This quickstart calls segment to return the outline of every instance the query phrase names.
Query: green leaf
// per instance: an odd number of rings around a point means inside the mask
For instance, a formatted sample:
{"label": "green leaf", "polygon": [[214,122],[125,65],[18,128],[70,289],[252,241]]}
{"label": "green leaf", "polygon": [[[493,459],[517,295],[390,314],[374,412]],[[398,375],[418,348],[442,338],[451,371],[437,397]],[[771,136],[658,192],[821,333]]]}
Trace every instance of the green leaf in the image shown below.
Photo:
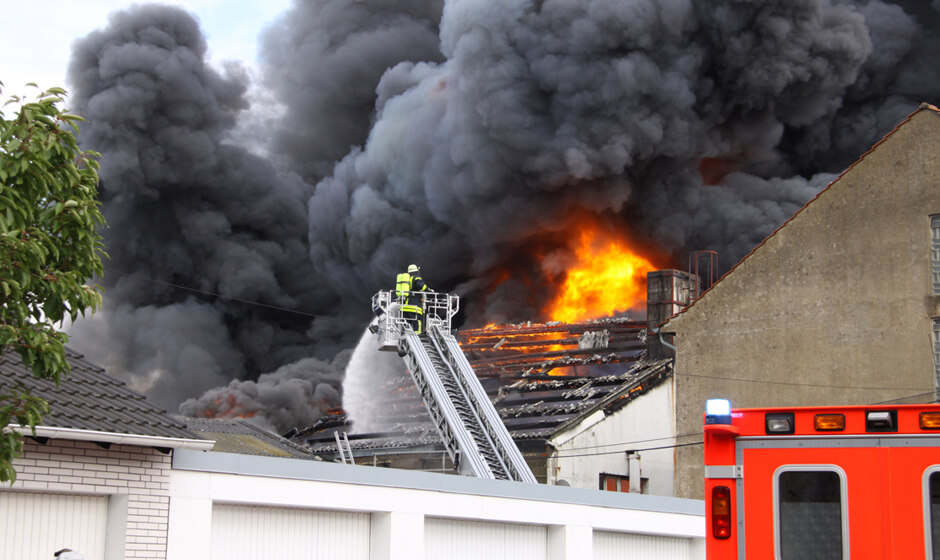
{"label": "green leaf", "polygon": [[[84,284],[90,276],[103,274],[102,258],[106,257],[98,227],[106,227],[97,198],[98,153],[80,151],[75,135],[80,116],[65,112],[61,106],[66,93],[63,88],[51,88],[37,95],[37,100],[13,98],[2,106],[18,105],[11,119],[0,113],[0,295],[3,299],[0,316],[0,351],[15,350],[36,377],[58,382],[69,370],[64,344],[69,338],[60,329],[65,318],[97,309],[101,301],[99,286],[89,287]],[[35,426],[49,409],[46,402],[25,392],[0,387],[0,419],[5,426],[13,417],[25,425]],[[16,479],[12,461],[22,449],[22,440],[18,434],[9,432],[0,436],[0,481]]]}

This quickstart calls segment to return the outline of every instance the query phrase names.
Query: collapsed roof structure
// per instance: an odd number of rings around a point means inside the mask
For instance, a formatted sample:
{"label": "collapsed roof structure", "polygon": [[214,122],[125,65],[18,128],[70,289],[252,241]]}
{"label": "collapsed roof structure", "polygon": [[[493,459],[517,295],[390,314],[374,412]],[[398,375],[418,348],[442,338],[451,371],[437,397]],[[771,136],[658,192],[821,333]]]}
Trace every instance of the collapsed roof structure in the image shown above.
{"label": "collapsed roof structure", "polygon": [[[508,430],[538,480],[543,483],[546,478],[546,446],[556,430],[599,410],[610,414],[668,378],[672,371],[672,360],[649,352],[648,337],[649,323],[625,317],[570,323],[553,322],[496,325],[459,331],[456,336],[462,349]],[[290,434],[291,439],[308,447],[314,455],[326,460],[346,460],[389,467],[456,472],[430,419],[410,376],[405,375],[389,380],[381,392],[388,400],[376,404],[377,411],[390,428],[376,433],[353,433],[351,422],[341,410],[323,417],[313,426]],[[682,276],[678,271],[660,271],[670,278]]]}

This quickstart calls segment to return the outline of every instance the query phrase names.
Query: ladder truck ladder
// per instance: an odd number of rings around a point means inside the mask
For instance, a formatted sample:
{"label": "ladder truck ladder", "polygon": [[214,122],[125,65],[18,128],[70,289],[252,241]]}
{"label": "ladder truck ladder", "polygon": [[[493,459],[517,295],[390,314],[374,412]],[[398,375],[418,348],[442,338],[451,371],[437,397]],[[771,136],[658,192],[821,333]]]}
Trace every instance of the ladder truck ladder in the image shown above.
{"label": "ladder truck ladder", "polygon": [[373,310],[380,315],[376,326],[380,350],[397,351],[406,364],[448,453],[461,474],[483,478],[532,482],[536,480],[488,397],[450,330],[450,320],[458,310],[459,298],[452,294],[416,293],[411,297],[424,295],[426,331],[419,336],[399,310],[400,301],[390,292],[379,292],[373,299]]}

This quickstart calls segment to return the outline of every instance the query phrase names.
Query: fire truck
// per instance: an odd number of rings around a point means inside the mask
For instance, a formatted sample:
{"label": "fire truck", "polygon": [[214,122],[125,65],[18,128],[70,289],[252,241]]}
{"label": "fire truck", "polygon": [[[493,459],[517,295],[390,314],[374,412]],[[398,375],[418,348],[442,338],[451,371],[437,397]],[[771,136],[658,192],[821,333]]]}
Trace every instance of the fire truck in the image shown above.
{"label": "fire truck", "polygon": [[854,406],[732,409],[728,400],[709,400],[705,406],[704,443],[706,522],[706,551],[708,560],[779,559],[940,559],[940,405]]}

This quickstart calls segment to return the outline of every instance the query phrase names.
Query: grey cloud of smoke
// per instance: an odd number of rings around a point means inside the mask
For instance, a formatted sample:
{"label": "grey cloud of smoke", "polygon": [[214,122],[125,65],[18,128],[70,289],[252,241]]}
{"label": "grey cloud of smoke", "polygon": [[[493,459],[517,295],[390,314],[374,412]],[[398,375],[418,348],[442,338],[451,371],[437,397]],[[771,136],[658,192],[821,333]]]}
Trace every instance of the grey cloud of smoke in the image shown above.
{"label": "grey cloud of smoke", "polygon": [[325,411],[339,404],[343,373],[349,360],[351,350],[343,350],[331,361],[327,362],[312,358],[305,358],[277,369],[273,372],[260,375],[257,380],[233,380],[224,386],[208,390],[197,398],[187,400],[179,407],[182,414],[197,417],[209,415],[213,417],[246,417],[270,431],[283,431],[285,426],[311,426]]}
{"label": "grey cloud of smoke", "polygon": [[287,158],[293,167],[309,180],[318,180],[329,174],[333,165],[353,147],[365,141],[373,116],[376,85],[386,70],[400,61],[441,61],[437,27],[440,20],[442,0],[315,0],[307,2],[296,2],[280,20],[263,34],[261,52],[266,84],[287,109],[274,136],[273,152]]}
{"label": "grey cloud of smoke", "polygon": [[[552,295],[551,277],[568,262],[574,230],[587,219],[627,233],[652,251],[661,266],[683,266],[690,250],[716,249],[726,270],[923,101],[937,103],[940,83],[937,13],[923,4],[869,0],[714,1],[670,0],[559,0],[333,1],[298,2],[262,39],[263,83],[284,108],[266,160],[235,146],[230,133],[246,110],[247,76],[235,66],[220,74],[204,65],[205,42],[193,18],[178,9],[147,5],[114,16],[109,27],[78,43],[71,72],[79,113],[88,119],[82,142],[102,152],[102,196],[110,230],[105,314],[118,361],[157,388],[191,376],[201,379],[176,394],[178,399],[225,376],[238,379],[224,388],[233,398],[211,397],[186,404],[193,415],[214,402],[270,402],[245,395],[275,381],[261,376],[313,356],[327,364],[340,348],[352,348],[368,318],[368,298],[410,262],[420,263],[432,287],[461,293],[468,321],[544,320],[540,308]],[[181,361],[157,358],[173,349],[159,329],[174,324],[176,340],[213,339],[206,376]],[[323,381],[304,394],[339,393],[338,379],[325,364],[311,369]],[[203,316],[207,306],[217,313],[211,327],[190,328],[187,315]],[[283,414],[275,421],[262,410],[256,412],[281,430],[303,421]],[[239,298],[305,312],[316,318],[240,303]],[[187,293],[167,284],[187,285],[222,297]],[[132,337],[114,328],[133,324],[143,333]],[[552,255],[551,271],[538,255]]]}
{"label": "grey cloud of smoke", "polygon": [[[305,204],[313,189],[293,173],[276,171],[270,163],[223,140],[244,105],[245,79],[237,67],[222,76],[205,64],[206,43],[194,18],[178,8],[149,5],[114,14],[108,27],[76,43],[70,70],[75,107],[88,121],[82,132],[82,141],[102,153],[100,195],[110,228],[104,232],[109,257],[103,282],[108,295],[99,328],[106,328],[108,344],[102,358],[89,348],[88,356],[116,365],[115,371],[140,381],[157,404],[174,408],[182,398],[217,385],[219,381],[268,371],[314,354],[313,344],[306,334],[311,317],[278,309],[312,312],[325,306],[331,295],[316,290],[318,274],[307,256]],[[75,345],[82,347],[83,328],[75,332]],[[260,302],[263,306],[245,305],[242,301]]]}

